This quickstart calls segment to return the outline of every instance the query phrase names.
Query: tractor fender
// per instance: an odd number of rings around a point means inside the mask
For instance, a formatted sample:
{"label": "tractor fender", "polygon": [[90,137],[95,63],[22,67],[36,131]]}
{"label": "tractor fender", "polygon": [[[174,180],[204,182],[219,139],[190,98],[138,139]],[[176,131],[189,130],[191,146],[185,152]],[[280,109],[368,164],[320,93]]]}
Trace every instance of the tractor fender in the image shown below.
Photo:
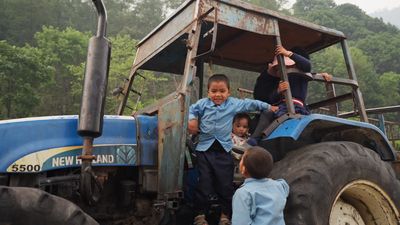
{"label": "tractor fender", "polygon": [[344,119],[326,115],[316,114],[312,114],[310,115],[303,115],[298,118],[290,119],[285,121],[281,124],[265,139],[262,141],[269,142],[273,142],[277,140],[283,141],[288,139],[296,143],[302,143],[295,146],[300,147],[309,144],[332,141],[351,141],[373,150],[379,154],[382,160],[389,161],[395,160],[395,152],[389,141],[379,128],[371,124],[357,121]]}

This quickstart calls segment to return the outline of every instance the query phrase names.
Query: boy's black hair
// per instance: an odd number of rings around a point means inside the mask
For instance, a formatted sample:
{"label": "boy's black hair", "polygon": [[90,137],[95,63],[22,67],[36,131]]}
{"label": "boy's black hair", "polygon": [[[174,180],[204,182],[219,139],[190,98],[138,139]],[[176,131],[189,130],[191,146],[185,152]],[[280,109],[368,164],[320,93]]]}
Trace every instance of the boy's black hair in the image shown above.
{"label": "boy's black hair", "polygon": [[245,151],[244,155],[242,156],[243,164],[245,167],[247,172],[250,176],[251,177],[257,179],[267,178],[271,171],[273,166],[273,159],[271,154],[265,149],[261,147],[257,146],[253,146]]}
{"label": "boy's black hair", "polygon": [[305,51],[306,50],[300,47],[294,47],[290,49],[291,52],[292,50],[292,52],[302,56],[307,59],[310,60],[310,58],[309,54]]}
{"label": "boy's black hair", "polygon": [[238,120],[242,119],[246,119],[248,122],[249,125],[251,118],[250,120],[250,116],[246,113],[237,113],[234,117],[232,123],[233,123]]}
{"label": "boy's black hair", "polygon": [[225,82],[229,91],[230,88],[229,79],[225,74],[216,74],[212,75],[208,80],[208,83],[207,88],[209,89],[211,83],[214,82]]}

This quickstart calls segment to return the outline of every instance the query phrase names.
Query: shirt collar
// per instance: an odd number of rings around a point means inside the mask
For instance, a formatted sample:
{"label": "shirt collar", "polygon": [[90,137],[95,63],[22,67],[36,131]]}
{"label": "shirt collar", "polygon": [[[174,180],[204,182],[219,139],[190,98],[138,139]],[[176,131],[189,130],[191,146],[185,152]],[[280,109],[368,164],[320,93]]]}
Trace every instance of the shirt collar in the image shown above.
{"label": "shirt collar", "polygon": [[253,178],[249,177],[251,178],[246,178],[244,182],[244,184],[253,182],[260,181],[268,180],[268,178],[257,179]]}

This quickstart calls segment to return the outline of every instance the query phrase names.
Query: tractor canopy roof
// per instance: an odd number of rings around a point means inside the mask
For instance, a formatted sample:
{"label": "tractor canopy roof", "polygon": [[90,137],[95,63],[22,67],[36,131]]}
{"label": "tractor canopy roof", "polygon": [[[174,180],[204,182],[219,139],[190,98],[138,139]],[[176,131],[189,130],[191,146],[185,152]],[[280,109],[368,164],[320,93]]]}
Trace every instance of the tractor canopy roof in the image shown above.
{"label": "tractor canopy roof", "polygon": [[[236,0],[188,0],[170,16],[166,19],[139,43],[133,68],[178,74],[183,73],[188,47],[193,48],[197,47],[197,56],[206,62],[251,71],[260,71],[264,68],[266,63],[272,61],[276,44],[276,37],[280,37],[283,46],[288,49],[296,46],[305,49],[309,54],[337,43],[346,38],[342,32],[331,29],[285,15],[260,7]],[[188,35],[192,32],[193,24],[201,20],[201,35],[198,45],[191,43],[187,43]]]}

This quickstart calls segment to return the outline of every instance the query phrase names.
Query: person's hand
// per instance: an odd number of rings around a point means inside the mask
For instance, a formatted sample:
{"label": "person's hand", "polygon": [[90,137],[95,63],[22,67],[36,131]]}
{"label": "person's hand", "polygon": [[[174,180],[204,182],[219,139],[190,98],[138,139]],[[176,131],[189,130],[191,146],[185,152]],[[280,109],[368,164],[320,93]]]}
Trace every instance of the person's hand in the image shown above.
{"label": "person's hand", "polygon": [[286,81],[282,81],[279,83],[278,90],[277,89],[278,93],[281,93],[287,90],[288,90],[289,86],[289,83]]}
{"label": "person's hand", "polygon": [[199,131],[198,125],[198,121],[197,119],[193,119],[189,121],[188,124],[188,130],[189,134],[192,134],[193,135],[198,133]]}
{"label": "person's hand", "polygon": [[271,104],[270,109],[270,111],[275,112],[276,112],[280,109],[279,108],[278,106],[272,106]]}
{"label": "person's hand", "polygon": [[277,45],[276,49],[275,50],[275,55],[282,55],[288,57],[292,56],[293,54],[293,52],[287,50],[282,46],[281,45]]}
{"label": "person's hand", "polygon": [[332,75],[329,74],[325,72],[320,74],[322,75],[322,76],[325,80],[326,81],[328,82],[332,80]]}

